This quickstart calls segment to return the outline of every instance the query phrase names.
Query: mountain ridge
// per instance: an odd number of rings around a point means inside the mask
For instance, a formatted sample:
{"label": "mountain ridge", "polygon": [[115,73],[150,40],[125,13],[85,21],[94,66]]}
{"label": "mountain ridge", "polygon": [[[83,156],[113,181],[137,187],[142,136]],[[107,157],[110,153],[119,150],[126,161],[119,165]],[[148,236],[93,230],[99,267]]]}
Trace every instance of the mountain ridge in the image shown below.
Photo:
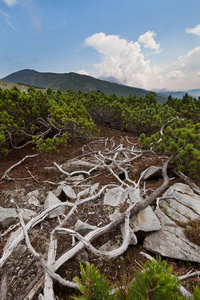
{"label": "mountain ridge", "polygon": [[158,90],[154,92],[156,92],[167,97],[170,95],[174,98],[182,98],[186,93],[191,96],[195,98],[198,98],[200,95],[200,89],[190,89],[192,90],[178,91],[172,91],[164,90],[166,91]]}
{"label": "mountain ridge", "polygon": [[[127,97],[130,95],[135,95],[138,97],[144,97],[152,91],[128,86],[99,79],[95,78],[91,76],[79,74],[74,72],[64,73],[43,72],[39,72],[34,70],[29,69],[25,69],[13,73],[1,79],[3,81],[14,83],[18,83],[27,85],[31,85],[36,87],[45,88],[59,89],[62,91],[67,91],[68,88],[77,92],[80,90],[83,92],[95,91],[100,90],[106,94],[110,95],[114,93],[118,96],[123,96]],[[158,103],[164,103],[168,98],[164,95],[157,94]]]}

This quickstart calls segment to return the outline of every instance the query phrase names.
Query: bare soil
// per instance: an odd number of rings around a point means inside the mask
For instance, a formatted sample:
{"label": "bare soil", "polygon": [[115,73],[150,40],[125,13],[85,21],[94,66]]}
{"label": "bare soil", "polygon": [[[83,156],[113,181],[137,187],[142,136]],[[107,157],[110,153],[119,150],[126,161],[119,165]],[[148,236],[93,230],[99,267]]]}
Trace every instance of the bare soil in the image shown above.
{"label": "bare soil", "polygon": [[[53,166],[53,162],[61,164],[72,158],[76,157],[81,154],[81,148],[88,141],[77,141],[70,142],[66,148],[60,148],[58,153],[52,153],[50,157],[46,157],[39,155],[34,158],[29,158],[17,167],[13,169],[10,175],[13,179],[12,181],[0,181],[0,206],[5,207],[11,207],[10,198],[14,195],[16,196],[15,200],[20,207],[33,209],[26,201],[26,197],[27,193],[37,189],[41,192],[41,197],[40,202],[42,203],[49,190],[54,190],[54,186],[43,181],[58,182],[63,179],[63,174],[51,173],[45,173],[43,168]],[[29,253],[25,252],[21,257],[16,253],[11,257],[0,272],[0,280],[4,273],[8,271],[8,292],[7,299],[22,299],[23,292],[36,277],[41,270],[39,263],[35,261]],[[130,275],[132,278],[136,269],[141,268],[141,264],[145,263],[147,260],[140,255],[141,251],[145,252],[142,246],[143,237],[140,236],[138,246],[130,246],[124,254],[116,259],[106,260],[99,259],[89,252],[89,261],[99,267],[102,272],[106,274],[111,282],[120,281],[124,274]],[[98,225],[101,221],[103,226],[108,222],[107,217],[107,213],[102,204],[102,199],[98,199],[91,204],[87,203],[79,208],[77,212],[70,218],[68,226],[73,226],[77,217],[91,224]],[[49,233],[58,223],[58,219],[51,219],[43,222],[42,225],[37,225],[31,232],[30,236],[31,242],[37,251],[46,255],[49,239]],[[6,170],[26,156],[37,153],[29,147],[20,150],[21,151],[12,150],[7,157],[0,157],[0,179]],[[157,165],[161,166],[163,163],[163,158],[152,154],[147,154],[142,159],[132,162],[132,179],[138,179],[140,172],[152,165]],[[77,256],[58,270],[58,273],[67,279],[71,280],[80,274],[79,259]],[[191,269],[199,270],[200,266],[198,264],[174,260],[165,258],[172,269],[172,273],[176,273],[180,275],[186,274]],[[99,136],[108,137],[110,140],[114,135],[116,142],[120,143],[121,137],[126,137],[128,133],[105,127],[100,127],[101,132]],[[119,230],[115,230],[108,236],[103,236],[93,244],[98,247],[110,239],[117,244],[121,244],[121,235]],[[69,299],[76,291],[70,289],[62,286],[55,282],[55,292],[58,299]],[[105,174],[95,177],[87,183],[91,184],[97,182],[102,186],[111,182],[117,182],[115,178],[110,177]],[[58,256],[71,246],[71,238],[63,236],[59,238],[58,249]],[[184,287],[191,292],[193,291],[193,286],[199,283],[199,279],[196,277],[183,281]],[[161,178],[157,180],[147,182],[146,189],[150,188],[155,189],[163,183]],[[0,243],[0,254],[2,254],[3,248],[10,234],[4,236]],[[22,179],[30,176],[28,169],[34,177],[24,180],[14,180],[17,178]],[[171,185],[180,180],[175,177],[170,183]],[[137,142],[137,137],[129,135],[132,141]],[[195,183],[200,187],[200,181],[196,179]],[[37,213],[41,210],[40,208],[33,208]],[[6,228],[0,231],[5,232]],[[93,213],[88,215],[88,212]]]}

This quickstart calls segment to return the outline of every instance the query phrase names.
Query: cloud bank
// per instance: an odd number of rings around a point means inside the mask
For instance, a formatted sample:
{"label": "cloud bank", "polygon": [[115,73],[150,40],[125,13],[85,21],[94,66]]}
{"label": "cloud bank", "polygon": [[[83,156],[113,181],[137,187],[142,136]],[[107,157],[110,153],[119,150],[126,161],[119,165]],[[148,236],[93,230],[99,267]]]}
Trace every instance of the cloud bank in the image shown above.
{"label": "cloud bank", "polygon": [[[199,87],[200,67],[200,45],[189,51],[186,55],[177,57],[177,60],[161,67],[151,63],[150,55],[146,56],[142,50],[143,49],[149,49],[151,54],[159,54],[162,50],[159,42],[158,44],[155,39],[156,35],[153,31],[148,31],[142,35],[140,35],[137,41],[128,41],[117,35],[107,35],[102,32],[94,34],[85,39],[85,44],[100,52],[101,58],[100,63],[94,65],[94,71],[89,73],[92,74],[90,75],[106,79],[114,78],[116,82],[127,85],[137,87],[148,89],[156,89],[157,87],[178,90],[190,89]],[[200,24],[193,28],[187,28],[185,33],[192,33],[200,37]]]}
{"label": "cloud bank", "polygon": [[[134,42],[132,41],[128,42],[126,39],[121,38],[117,35],[107,35],[101,32],[88,37],[85,41],[86,45],[91,47],[95,49],[102,55],[100,64],[96,64],[95,67],[97,71],[97,76],[107,78],[116,78],[116,81],[128,85],[132,85],[141,87],[145,88],[161,80],[160,73],[160,69],[156,66],[150,66],[150,60],[146,60],[141,50],[141,45],[138,41]],[[160,49],[160,45],[154,41],[154,32],[149,32],[139,38],[145,46],[156,52]]]}

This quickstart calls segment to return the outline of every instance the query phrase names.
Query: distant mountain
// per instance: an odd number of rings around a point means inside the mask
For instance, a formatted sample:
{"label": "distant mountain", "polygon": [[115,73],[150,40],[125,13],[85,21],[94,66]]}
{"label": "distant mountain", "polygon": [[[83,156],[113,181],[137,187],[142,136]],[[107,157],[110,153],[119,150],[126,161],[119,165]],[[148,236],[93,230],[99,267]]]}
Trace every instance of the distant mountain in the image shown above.
{"label": "distant mountain", "polygon": [[195,98],[198,98],[200,95],[200,89],[193,89],[189,90],[183,91],[178,91],[176,92],[164,90],[165,91],[161,90],[158,90],[158,93],[164,96],[168,97],[170,95],[174,98],[178,98],[178,99],[183,97],[186,93],[191,96]]}
{"label": "distant mountain", "polygon": [[[11,74],[1,79],[1,80],[14,83],[19,83],[44,88],[59,89],[62,91],[67,91],[68,88],[77,92],[80,90],[83,92],[94,91],[100,90],[106,94],[110,95],[114,93],[118,96],[123,96],[127,97],[130,95],[135,95],[139,97],[143,97],[151,91],[142,89],[131,87],[94,78],[90,76],[77,74],[78,73],[62,73],[64,74],[56,73],[42,73],[34,70],[26,69]],[[158,103],[162,103],[166,101],[166,96],[164,95],[157,94]]]}

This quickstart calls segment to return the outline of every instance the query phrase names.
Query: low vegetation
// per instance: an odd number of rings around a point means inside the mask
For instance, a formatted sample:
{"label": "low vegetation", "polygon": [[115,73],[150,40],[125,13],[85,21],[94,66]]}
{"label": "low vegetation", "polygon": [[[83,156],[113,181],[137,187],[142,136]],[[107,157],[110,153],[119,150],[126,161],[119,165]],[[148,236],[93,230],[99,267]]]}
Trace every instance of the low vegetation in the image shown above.
{"label": "low vegetation", "polygon": [[96,124],[103,124],[113,128],[128,131],[140,136],[139,140],[143,149],[152,149],[161,154],[172,155],[177,170],[188,173],[192,177],[197,177],[200,166],[200,99],[194,99],[186,94],[182,99],[172,99],[171,95],[164,104],[157,104],[156,93],[150,93],[143,98],[134,96],[124,97],[117,97],[115,94],[108,96],[100,91],[83,93],[79,90],[78,94],[71,90],[64,92],[48,89],[44,91],[34,89],[33,87],[29,87],[27,93],[19,91],[21,90],[15,86],[11,89],[0,89],[0,150],[2,155],[6,155],[12,148],[19,149],[31,143],[39,152],[46,153],[50,153],[61,145],[65,146],[70,139],[79,138],[89,138],[98,133]]}
{"label": "low vegetation", "polygon": [[[81,264],[81,279],[77,277],[75,280],[78,284],[78,288],[81,294],[80,298],[75,296],[72,298],[76,300],[80,299],[85,300],[123,300],[151,300],[149,299],[158,300],[162,299],[165,300],[178,300],[189,299],[184,297],[180,291],[180,281],[177,276],[171,274],[171,268],[167,265],[166,261],[161,261],[160,257],[155,260],[150,261],[142,266],[142,270],[136,270],[134,278],[128,278],[124,276],[121,281],[116,283],[115,285],[111,285],[105,275],[101,274],[98,269],[93,266],[95,265],[86,264],[86,269]],[[194,288],[193,300],[200,299],[200,290],[199,286]]]}

